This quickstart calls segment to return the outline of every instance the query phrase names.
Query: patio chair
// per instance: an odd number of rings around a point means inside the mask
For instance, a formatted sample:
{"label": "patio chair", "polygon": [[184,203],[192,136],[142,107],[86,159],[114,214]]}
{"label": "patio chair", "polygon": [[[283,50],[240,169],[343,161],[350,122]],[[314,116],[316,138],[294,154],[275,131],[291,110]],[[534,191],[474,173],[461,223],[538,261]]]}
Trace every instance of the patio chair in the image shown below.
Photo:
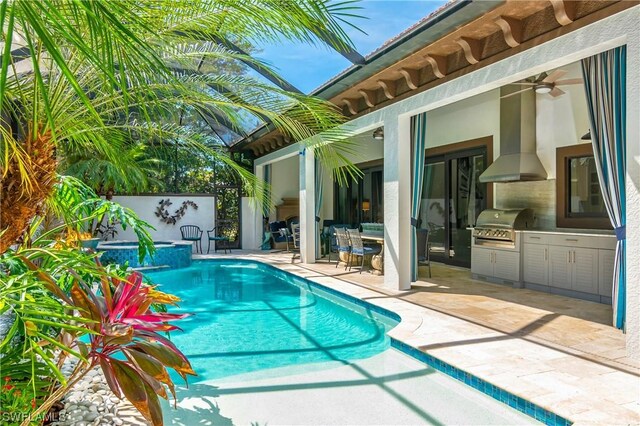
{"label": "patio chair", "polygon": [[[230,241],[228,236],[223,235],[223,227],[214,227],[213,229],[207,230],[208,238],[208,244],[207,255],[210,251],[211,242],[214,241],[214,252],[217,252],[218,248],[218,242],[227,242],[224,245],[224,253],[227,254],[227,249],[230,253],[231,251],[229,247],[229,241]],[[215,231],[218,230],[218,233]]]}
{"label": "patio chair", "polygon": [[[327,240],[327,248],[328,262],[331,263],[331,253],[338,253],[338,264],[339,262],[339,245],[337,240],[336,229],[340,228],[343,229],[348,226],[344,224],[337,224],[333,223],[328,225],[326,233],[324,233]],[[347,239],[348,242],[348,236]]]}
{"label": "patio chair", "polygon": [[[347,233],[346,228],[335,227],[335,233],[337,242],[338,250],[338,257],[336,267],[337,268],[340,262],[340,253],[346,253],[348,260],[351,252],[351,246],[349,242],[349,238]],[[346,262],[345,271],[347,268],[349,262]]]}
{"label": "patio chair", "polygon": [[429,242],[429,230],[417,228],[416,243],[418,261],[418,265],[427,265],[428,267],[429,278],[431,278],[430,250],[431,248]]}
{"label": "patio chair", "polygon": [[381,249],[365,246],[358,229],[348,229],[346,231],[350,240],[351,250],[350,254],[348,258],[348,264],[349,270],[351,270],[352,264],[352,260],[353,256],[360,256],[362,260],[360,269],[359,273],[361,273],[364,267],[365,257],[380,253]]}
{"label": "patio chair", "polygon": [[194,225],[184,225],[180,227],[180,231],[182,236],[182,240],[188,241],[195,242],[196,252],[202,254],[202,247],[201,240],[203,232],[198,226]]}

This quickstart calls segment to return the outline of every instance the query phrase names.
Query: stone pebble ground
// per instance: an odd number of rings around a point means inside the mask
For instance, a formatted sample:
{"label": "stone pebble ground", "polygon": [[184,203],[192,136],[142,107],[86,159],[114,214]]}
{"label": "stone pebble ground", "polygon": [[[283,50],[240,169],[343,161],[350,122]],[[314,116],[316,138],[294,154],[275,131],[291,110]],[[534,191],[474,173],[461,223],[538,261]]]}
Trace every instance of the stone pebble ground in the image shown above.
{"label": "stone pebble ground", "polygon": [[[130,426],[148,426],[149,424],[130,402],[125,399],[120,399],[112,393],[101,370],[97,367],[84,376],[60,402],[65,406],[59,413],[58,421],[52,423],[52,426]],[[72,373],[73,365],[66,362],[61,371],[68,377]]]}

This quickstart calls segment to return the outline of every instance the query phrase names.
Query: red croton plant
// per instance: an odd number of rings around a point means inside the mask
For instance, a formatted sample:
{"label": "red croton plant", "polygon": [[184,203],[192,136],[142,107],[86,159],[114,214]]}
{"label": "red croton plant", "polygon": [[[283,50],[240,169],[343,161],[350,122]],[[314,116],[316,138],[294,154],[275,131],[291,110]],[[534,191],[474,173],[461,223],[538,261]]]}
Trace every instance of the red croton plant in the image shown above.
{"label": "red croton plant", "polygon": [[[163,304],[172,303],[172,297],[143,284],[141,274],[135,271],[124,280],[103,278],[101,284],[101,294],[97,294],[79,280],[72,287],[71,296],[81,315],[93,321],[86,326],[93,332],[90,336],[90,344],[80,344],[81,351],[92,367],[99,364],[113,393],[120,398],[124,395],[141,413],[144,417],[155,425],[163,425],[158,396],[168,399],[166,388],[170,390],[175,400],[174,386],[166,367],[174,369],[186,382],[186,375],[195,375],[188,360],[171,341],[158,333],[175,330],[177,327],[167,322],[182,319],[189,314],[174,314],[151,311],[151,305],[156,303]],[[126,360],[116,358],[116,354],[123,354]]]}

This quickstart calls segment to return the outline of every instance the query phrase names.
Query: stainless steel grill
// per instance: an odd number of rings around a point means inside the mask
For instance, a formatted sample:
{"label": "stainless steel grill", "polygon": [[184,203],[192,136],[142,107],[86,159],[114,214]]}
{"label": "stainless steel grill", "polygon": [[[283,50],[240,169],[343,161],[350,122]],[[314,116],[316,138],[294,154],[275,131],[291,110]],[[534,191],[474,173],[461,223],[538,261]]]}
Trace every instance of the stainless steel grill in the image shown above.
{"label": "stainless steel grill", "polygon": [[529,209],[511,209],[507,210],[493,209],[486,209],[478,217],[475,228],[473,230],[474,244],[479,245],[499,247],[515,247],[516,237],[515,231],[533,227],[535,218],[533,210]]}

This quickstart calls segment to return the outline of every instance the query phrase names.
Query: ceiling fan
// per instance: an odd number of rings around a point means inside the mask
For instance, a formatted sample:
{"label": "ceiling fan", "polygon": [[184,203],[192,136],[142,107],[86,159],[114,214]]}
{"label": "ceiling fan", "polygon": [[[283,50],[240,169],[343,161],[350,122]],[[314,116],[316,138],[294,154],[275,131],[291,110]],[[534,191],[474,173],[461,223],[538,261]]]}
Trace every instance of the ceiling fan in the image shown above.
{"label": "ceiling fan", "polygon": [[557,97],[567,93],[556,86],[580,84],[584,81],[579,78],[562,80],[558,80],[567,73],[567,71],[558,69],[549,74],[545,72],[542,73],[536,78],[531,81],[527,81],[511,83],[512,85],[529,86],[521,90],[503,96],[500,98],[506,98],[523,92],[531,89],[540,94],[548,94],[553,97]]}

